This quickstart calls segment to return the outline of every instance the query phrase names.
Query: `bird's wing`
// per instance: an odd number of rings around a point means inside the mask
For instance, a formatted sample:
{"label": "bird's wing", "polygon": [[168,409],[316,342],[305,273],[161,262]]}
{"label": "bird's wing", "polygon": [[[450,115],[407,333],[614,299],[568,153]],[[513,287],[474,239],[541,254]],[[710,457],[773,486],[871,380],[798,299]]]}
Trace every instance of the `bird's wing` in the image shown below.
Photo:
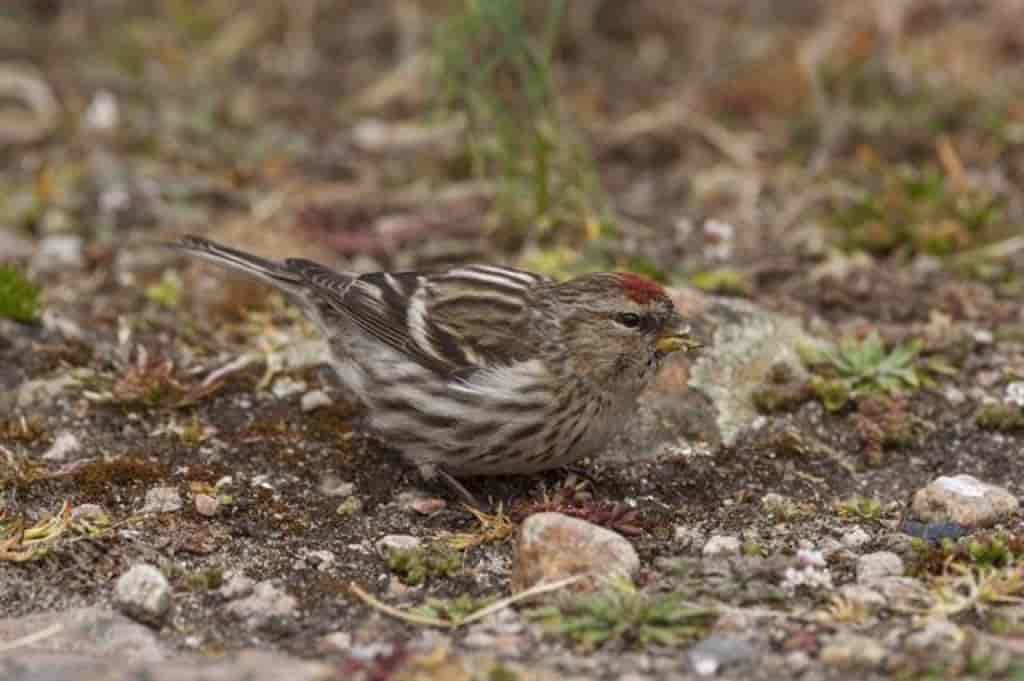
{"label": "bird's wing", "polygon": [[287,260],[286,267],[304,278],[322,301],[322,314],[340,314],[350,319],[366,333],[423,365],[441,373],[466,377],[475,370],[508,365],[535,355],[535,342],[528,323],[528,303],[530,290],[548,280],[532,273],[485,265],[468,266],[431,274],[411,272],[365,274],[353,279],[306,260]]}

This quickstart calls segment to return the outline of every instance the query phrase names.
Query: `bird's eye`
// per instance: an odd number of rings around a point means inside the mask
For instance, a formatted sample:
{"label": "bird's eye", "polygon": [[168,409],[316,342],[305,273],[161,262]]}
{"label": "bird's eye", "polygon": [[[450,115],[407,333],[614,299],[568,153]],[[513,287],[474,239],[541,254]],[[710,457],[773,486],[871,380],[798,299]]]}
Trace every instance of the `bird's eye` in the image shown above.
{"label": "bird's eye", "polygon": [[620,324],[629,328],[638,328],[641,324],[641,317],[634,313],[622,313],[616,316],[616,321]]}

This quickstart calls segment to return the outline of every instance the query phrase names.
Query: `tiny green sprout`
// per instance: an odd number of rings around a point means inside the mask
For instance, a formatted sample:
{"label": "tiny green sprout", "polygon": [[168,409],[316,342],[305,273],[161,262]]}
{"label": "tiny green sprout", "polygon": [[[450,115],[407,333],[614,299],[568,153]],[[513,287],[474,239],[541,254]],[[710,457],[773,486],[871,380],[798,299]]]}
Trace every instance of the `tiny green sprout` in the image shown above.
{"label": "tiny green sprout", "polygon": [[19,270],[12,266],[0,266],[0,317],[11,319],[18,322],[27,323],[33,323],[38,320],[40,313],[40,289],[27,280]]}
{"label": "tiny green sprout", "polygon": [[693,286],[710,293],[726,295],[741,296],[750,295],[752,287],[749,278],[742,272],[733,268],[719,268],[696,273],[690,280]]}
{"label": "tiny green sprout", "polygon": [[494,602],[495,598],[476,598],[469,595],[464,595],[451,599],[440,599],[430,598],[421,606],[412,610],[413,613],[436,619],[453,623],[457,626],[471,615]]}
{"label": "tiny green sprout", "polygon": [[673,645],[700,635],[710,624],[714,614],[712,609],[687,603],[682,593],[652,594],[640,592],[627,579],[613,579],[598,593],[582,596],[569,604],[539,608],[527,613],[530,618],[542,623],[550,632],[567,637],[586,648],[593,649],[613,640],[621,640],[633,645],[645,645],[650,644]]}
{"label": "tiny green sprout", "polygon": [[859,496],[855,496],[848,500],[840,503],[837,509],[838,514],[842,517],[847,518],[858,518],[863,520],[876,521],[882,516],[882,503],[876,499]]}
{"label": "tiny green sprout", "polygon": [[1013,562],[1014,556],[1004,538],[997,536],[978,539],[972,539],[967,545],[967,554],[974,563],[985,566],[1005,566]]}
{"label": "tiny green sprout", "polygon": [[153,302],[170,309],[176,308],[181,298],[182,288],[182,281],[179,275],[172,270],[166,270],[163,274],[159,282],[152,284],[145,289],[146,298]]}

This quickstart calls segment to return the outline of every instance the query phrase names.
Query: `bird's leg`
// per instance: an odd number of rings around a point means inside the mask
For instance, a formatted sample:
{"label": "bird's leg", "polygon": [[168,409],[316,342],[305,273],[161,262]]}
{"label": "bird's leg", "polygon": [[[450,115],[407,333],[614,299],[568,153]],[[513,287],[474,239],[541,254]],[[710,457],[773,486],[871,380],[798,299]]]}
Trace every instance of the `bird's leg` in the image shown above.
{"label": "bird's leg", "polygon": [[430,482],[438,479],[444,483],[447,487],[466,503],[475,508],[486,511],[487,507],[479,502],[475,496],[461,483],[453,476],[442,467],[435,464],[419,464],[418,469],[421,476],[425,481]]}
{"label": "bird's leg", "polygon": [[462,498],[464,502],[473,507],[480,510],[487,511],[488,507],[480,503],[472,493],[453,476],[443,469],[439,468],[437,472],[438,477],[458,496]]}
{"label": "bird's leg", "polygon": [[562,467],[567,475],[566,481],[567,485],[570,481],[574,482],[576,481],[572,480],[573,476],[581,478],[594,487],[597,483],[597,478],[595,474],[589,470],[581,466],[575,465],[566,465]]}

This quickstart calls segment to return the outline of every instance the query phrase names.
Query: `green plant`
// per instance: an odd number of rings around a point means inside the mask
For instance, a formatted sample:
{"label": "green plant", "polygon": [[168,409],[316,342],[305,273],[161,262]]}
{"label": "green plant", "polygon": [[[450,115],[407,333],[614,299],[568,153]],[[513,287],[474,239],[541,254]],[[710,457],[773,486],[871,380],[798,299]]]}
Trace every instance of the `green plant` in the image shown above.
{"label": "green plant", "polygon": [[837,508],[838,516],[846,518],[855,518],[863,520],[875,521],[881,518],[883,508],[880,502],[876,499],[859,496],[855,496],[848,500],[840,503]]}
{"label": "green plant", "polygon": [[451,599],[438,599],[430,598],[421,606],[412,610],[412,613],[449,622],[458,627],[466,618],[494,602],[495,598],[477,598],[467,595]]}
{"label": "green plant", "polygon": [[840,231],[842,246],[852,250],[862,250],[883,255],[901,249],[911,252],[942,256],[965,250],[999,236],[1002,198],[979,191],[968,189],[950,181],[936,169],[899,168],[896,172],[877,164],[868,168],[859,194],[839,208],[833,216],[833,221]]}
{"label": "green plant", "polygon": [[438,107],[443,114],[460,116],[466,123],[466,150],[472,176],[496,180],[498,210],[511,225],[518,228],[537,225],[542,231],[558,225],[583,225],[589,234],[603,235],[611,226],[610,214],[587,146],[561,115],[553,71],[553,55],[567,4],[565,0],[547,2],[539,31],[531,30],[524,0],[465,0],[462,9],[441,23],[434,40]]}
{"label": "green plant", "polygon": [[682,593],[648,594],[638,591],[627,579],[615,579],[608,582],[602,591],[581,597],[565,605],[539,608],[527,613],[531,618],[540,622],[551,632],[565,636],[588,648],[595,648],[613,640],[621,640],[634,645],[658,644],[669,645],[700,635],[710,624],[715,612],[711,609],[686,603]]}
{"label": "green plant", "polygon": [[38,321],[40,310],[40,289],[28,281],[17,268],[10,266],[0,266],[0,317],[8,318],[19,322],[30,323]]}
{"label": "green plant", "polygon": [[919,388],[922,382],[920,371],[916,366],[921,344],[916,341],[887,349],[876,331],[861,341],[846,339],[808,361],[812,369],[825,369],[831,376],[816,376],[811,385],[814,392],[829,410],[840,410],[851,399],[878,393],[895,394],[904,390]]}
{"label": "green plant", "polygon": [[441,543],[433,543],[422,547],[410,550],[396,550],[387,555],[387,565],[404,583],[415,586],[421,584],[429,577],[449,577],[457,575],[460,571],[462,566],[461,554]]}

